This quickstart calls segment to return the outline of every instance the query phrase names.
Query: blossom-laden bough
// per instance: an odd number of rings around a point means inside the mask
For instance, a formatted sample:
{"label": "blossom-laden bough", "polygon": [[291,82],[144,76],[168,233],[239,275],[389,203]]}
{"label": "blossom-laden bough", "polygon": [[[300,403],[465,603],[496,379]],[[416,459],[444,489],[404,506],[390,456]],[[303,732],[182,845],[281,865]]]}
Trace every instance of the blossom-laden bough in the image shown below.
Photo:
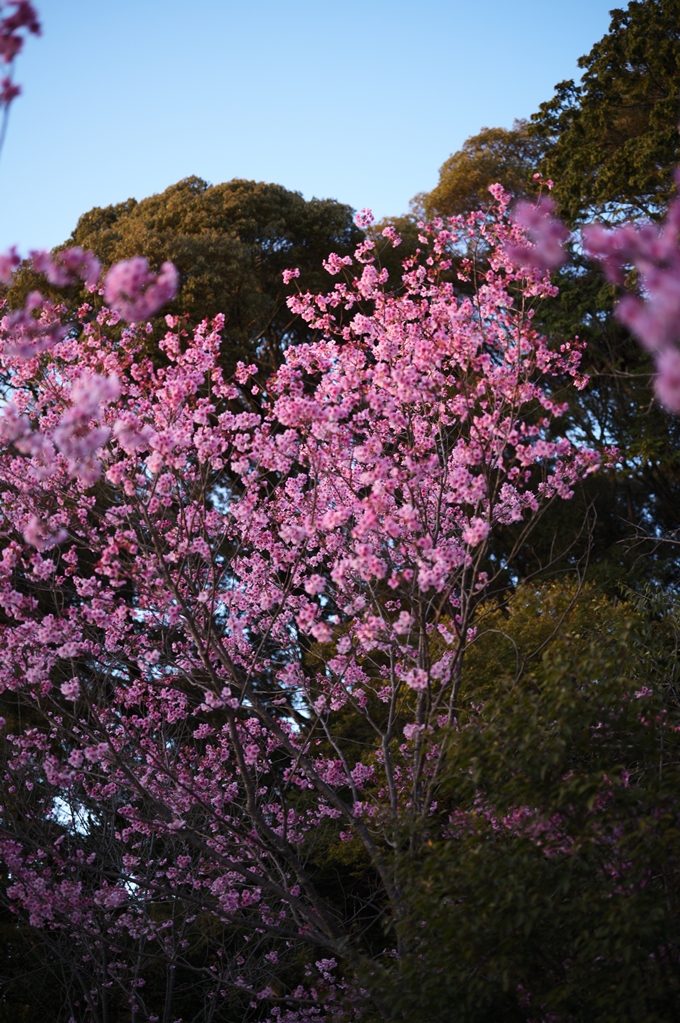
{"label": "blossom-laden bough", "polygon": [[[359,245],[353,261],[328,257],[327,270],[340,278],[326,295],[296,294],[289,302],[320,334],[317,342],[289,350],[285,364],[268,383],[259,412],[245,411],[252,367],[241,365],[232,381],[219,368],[221,317],[188,334],[169,316],[161,367],[142,354],[145,325],[117,326],[122,311],[135,321],[139,309],[82,309],[80,337],[62,327],[57,307],[43,313],[40,337],[10,315],[2,323],[0,355],[6,400],[1,412],[0,686],[6,697],[28,707],[34,726],[5,736],[5,782],[9,791],[0,846],[13,880],[8,895],[34,926],[75,935],[92,962],[120,961],[125,942],[157,942],[170,905],[182,905],[243,937],[240,953],[223,957],[206,981],[217,999],[234,989],[297,1020],[340,997],[330,962],[349,970],[365,949],[364,932],[385,912],[398,916],[403,895],[394,879],[394,860],[406,822],[436,819],[436,793],[446,747],[454,733],[464,682],[463,666],[482,601],[507,583],[510,561],[549,502],[570,497],[575,483],[599,467],[602,456],[558,432],[567,385],[583,386],[578,339],[556,350],[532,328],[532,305],[555,293],[545,270],[513,263],[507,247],[523,243],[523,229],[505,216],[509,198],[498,186],[492,211],[422,227],[420,253],[405,262],[400,289],[390,292],[370,239]],[[362,847],[374,879],[374,895],[348,919],[315,876],[313,846],[321,837]],[[138,977],[121,966],[87,998],[94,1019],[108,984],[120,983],[141,1015],[151,1012]],[[107,278],[107,291],[149,288],[146,269],[136,265]],[[285,986],[302,945],[320,982]],[[485,264],[462,263],[460,295],[453,266],[456,252],[483,247]],[[244,955],[258,942],[260,970],[245,974]],[[492,544],[499,529],[514,538],[502,556]],[[348,713],[360,724],[360,743],[344,732]],[[264,951],[276,983],[260,984]],[[68,272],[93,272],[83,253]]]}

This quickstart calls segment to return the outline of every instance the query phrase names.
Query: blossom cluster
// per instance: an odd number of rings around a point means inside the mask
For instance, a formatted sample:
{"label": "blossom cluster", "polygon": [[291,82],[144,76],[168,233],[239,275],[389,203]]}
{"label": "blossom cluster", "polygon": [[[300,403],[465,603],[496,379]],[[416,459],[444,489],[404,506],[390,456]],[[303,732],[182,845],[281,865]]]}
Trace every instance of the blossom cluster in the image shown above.
{"label": "blossom cluster", "polygon": [[[179,273],[172,263],[164,262],[158,275],[149,270],[147,260],[141,257],[118,262],[109,269],[100,288],[101,262],[93,253],[76,246],[53,253],[42,250],[31,251],[29,261],[33,270],[42,275],[55,287],[62,288],[82,282],[90,292],[100,291],[110,308],[111,313],[129,323],[145,321],[152,317],[175,296],[179,283]],[[0,321],[0,335],[6,342],[5,351],[26,358],[39,355],[65,337],[69,328],[61,319],[61,311],[39,291],[33,290],[28,294],[23,307],[4,315]],[[23,264],[15,246],[0,257],[0,283],[11,284],[15,271]]]}
{"label": "blossom cluster", "polygon": [[[664,222],[659,226],[650,223],[641,225],[626,224],[610,230],[600,225],[592,225],[582,229],[584,247],[591,256],[601,262],[607,278],[614,284],[624,285],[627,270],[634,268],[642,295],[625,295],[618,304],[617,316],[654,357],[657,370],[655,385],[658,401],[673,413],[680,414],[680,269],[680,198],[676,197],[669,205]],[[676,170],[676,185],[680,185],[680,170]]]}

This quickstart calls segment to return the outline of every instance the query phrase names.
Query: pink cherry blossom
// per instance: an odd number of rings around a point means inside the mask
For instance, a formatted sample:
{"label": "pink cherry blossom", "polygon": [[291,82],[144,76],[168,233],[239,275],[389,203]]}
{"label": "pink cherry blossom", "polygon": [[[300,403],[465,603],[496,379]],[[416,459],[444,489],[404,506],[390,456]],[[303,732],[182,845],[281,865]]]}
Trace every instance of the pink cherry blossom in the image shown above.
{"label": "pink cherry blossom", "polygon": [[74,382],[71,394],[71,406],[61,417],[52,434],[56,446],[67,458],[70,472],[92,482],[99,477],[99,462],[92,457],[108,441],[111,431],[108,426],[100,425],[104,407],[119,396],[120,388],[118,378],[114,375],[104,377],[98,374],[85,374]]}
{"label": "pink cherry blossom", "polygon": [[[638,272],[641,295],[624,295],[616,311],[619,319],[654,357],[657,369],[655,388],[660,402],[669,410],[677,414],[680,410],[678,370],[680,335],[680,245],[678,238],[680,227],[680,198],[675,197],[669,206],[662,226],[649,224],[637,225],[628,224],[609,230],[600,225],[587,226],[582,232],[584,248],[595,259],[600,260],[609,279],[614,283],[623,285],[627,268],[635,267]],[[680,185],[680,168],[675,173],[676,184]]]}
{"label": "pink cherry blossom", "polygon": [[404,680],[409,688],[418,691],[426,689],[428,684],[428,674],[423,668],[412,668],[405,676]]}
{"label": "pink cherry blossom", "polygon": [[68,331],[68,327],[61,322],[56,308],[37,291],[33,291],[28,294],[23,308],[7,314],[0,319],[0,350],[9,356],[16,356],[21,359],[28,359],[39,355],[63,339]]}
{"label": "pink cherry blossom", "polygon": [[374,222],[374,216],[372,212],[369,208],[362,208],[354,217],[355,222],[360,228],[365,229],[369,227]]}
{"label": "pink cherry blossom", "polygon": [[35,514],[31,514],[23,530],[23,537],[26,543],[40,551],[45,551],[64,542],[67,538],[68,534],[64,528],[59,528],[53,529],[46,523],[38,518]]}
{"label": "pink cherry blossom", "polygon": [[397,232],[393,225],[387,225],[381,232],[382,236],[386,238],[390,241],[393,248],[397,247],[401,244],[402,240],[401,236]]}
{"label": "pink cherry blossom", "polygon": [[352,265],[352,256],[347,256],[341,257],[334,253],[330,253],[326,260],[323,261],[323,265],[327,272],[333,275],[337,275],[344,268]]}
{"label": "pink cherry blossom", "polygon": [[553,215],[556,205],[550,197],[542,196],[535,203],[519,202],[515,208],[513,218],[516,224],[523,229],[532,245],[528,246],[521,242],[507,242],[504,246],[504,251],[513,262],[523,266],[546,270],[556,269],[566,261],[566,255],[562,246],[570,237],[570,232],[564,223]]}
{"label": "pink cherry blossom", "polygon": [[93,288],[98,281],[101,270],[101,261],[93,254],[77,246],[62,250],[53,255],[44,250],[30,252],[31,261],[36,272],[45,274],[49,282],[58,287],[65,287],[80,279],[87,285]]}
{"label": "pink cherry blossom", "polygon": [[[649,350],[657,352],[680,339],[678,285],[680,278],[680,247],[678,243],[678,231],[680,227],[680,199],[676,198],[670,204],[662,226],[625,224],[611,230],[599,225],[586,226],[582,231],[584,248],[595,259],[600,260],[609,279],[614,283],[624,284],[626,268],[634,266],[639,271],[642,296],[626,296],[619,305],[618,314],[622,320]],[[680,169],[676,174],[676,181],[680,183]]]}
{"label": "pink cherry blossom", "polygon": [[462,534],[463,541],[470,546],[476,546],[488,538],[490,531],[490,527],[488,522],[481,518],[477,517],[473,517],[467,526],[463,529]]}
{"label": "pink cherry blossom", "polygon": [[12,81],[13,80],[5,75],[0,81],[0,107],[8,107],[21,93],[21,87]]}
{"label": "pink cherry blossom", "polygon": [[60,691],[67,699],[75,701],[80,697],[80,683],[79,679],[75,677],[68,681],[61,684]]}
{"label": "pink cherry blossom", "polygon": [[41,34],[41,26],[35,9],[29,0],[9,0],[8,6],[14,7],[14,12],[4,17],[0,22],[0,59],[7,64],[11,64],[23,47],[23,38],[19,33],[23,29],[32,34],[37,35]]}
{"label": "pink cherry blossom", "polygon": [[179,273],[171,262],[163,262],[160,274],[156,275],[149,271],[147,260],[141,256],[115,264],[107,273],[104,280],[104,299],[126,322],[138,322],[146,320],[153,316],[160,308],[174,297],[179,283]]}
{"label": "pink cherry blossom", "polygon": [[0,19],[0,61],[9,67],[10,73],[3,76],[0,82],[0,108],[4,108],[4,118],[0,133],[0,150],[4,139],[10,105],[21,92],[21,88],[12,79],[12,69],[15,59],[23,48],[26,34],[41,35],[41,26],[32,3],[27,0],[11,0],[0,5],[0,14],[7,6],[15,9]]}

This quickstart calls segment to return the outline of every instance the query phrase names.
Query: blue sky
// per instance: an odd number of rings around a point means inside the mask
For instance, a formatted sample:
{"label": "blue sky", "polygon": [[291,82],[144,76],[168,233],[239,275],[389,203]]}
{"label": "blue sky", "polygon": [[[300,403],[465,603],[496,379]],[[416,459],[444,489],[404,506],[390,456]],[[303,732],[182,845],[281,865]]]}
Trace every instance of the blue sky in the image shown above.
{"label": "blue sky", "polygon": [[0,247],[51,247],[68,237],[80,214],[93,207],[150,195],[193,173],[215,183],[237,177],[277,182],[304,194],[372,207],[378,217],[405,212],[414,193],[434,187],[442,162],[483,125],[509,127],[515,117],[529,117],[559,81],[579,75],[576,61],[607,31],[612,0],[510,0],[266,0],[35,0],[43,21],[44,36],[29,40],[16,68],[24,94],[15,102],[0,166]]}

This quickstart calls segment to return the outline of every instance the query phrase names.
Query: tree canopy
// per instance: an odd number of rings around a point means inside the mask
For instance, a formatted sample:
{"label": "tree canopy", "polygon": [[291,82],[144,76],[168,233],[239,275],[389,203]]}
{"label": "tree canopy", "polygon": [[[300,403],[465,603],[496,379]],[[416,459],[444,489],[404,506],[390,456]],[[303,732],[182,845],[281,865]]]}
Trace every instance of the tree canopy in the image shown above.
{"label": "tree canopy", "polygon": [[542,151],[540,140],[529,132],[526,120],[515,120],[511,129],[485,127],[477,134],[467,139],[460,150],[451,155],[439,170],[439,182],[432,191],[418,194],[412,201],[413,212],[428,218],[463,214],[489,202],[488,186],[500,181],[515,196],[521,197],[534,191],[532,175],[536,172]]}
{"label": "tree canopy", "polygon": [[680,139],[677,126],[680,115],[680,0],[632,0],[626,9],[613,9],[609,31],[577,64],[585,70],[580,84],[567,79],[556,86],[554,98],[544,103],[532,117],[528,132],[544,153],[542,170],[555,181],[555,194],[564,216],[573,223],[592,218],[626,219],[658,216],[672,189],[672,170],[680,157]]}
{"label": "tree canopy", "polygon": [[532,191],[532,174],[538,169],[555,183],[554,193],[563,216],[573,224],[597,217],[606,219],[657,218],[672,191],[672,170],[680,158],[680,0],[631,0],[626,9],[612,9],[609,30],[577,64],[584,70],[581,81],[567,80],[556,84],[554,96],[542,104],[529,120],[516,120],[511,129],[486,127],[470,138],[441,166],[438,184],[429,192],[419,193],[411,203],[415,213],[429,218],[467,212],[488,200],[487,185],[499,180],[516,197]]}
{"label": "tree canopy", "polygon": [[[197,177],[189,177],[139,202],[133,199],[103,208],[97,207],[81,216],[74,231],[61,248],[76,245],[96,253],[106,269],[117,261],[144,255],[154,270],[169,259],[179,270],[180,284],[177,296],[165,311],[172,314],[186,314],[193,325],[220,312],[225,315],[225,365],[232,365],[239,359],[260,364],[266,372],[277,368],[286,345],[310,338],[308,327],[288,310],[285,300],[291,289],[282,282],[282,271],[290,267],[300,268],[300,287],[317,291],[328,280],[321,263],[331,250],[345,256],[364,236],[354,223],[352,208],[334,200],[304,199],[301,194],[274,184],[236,179],[214,186]],[[16,307],[36,284],[36,276],[29,267],[19,274],[9,293],[10,303]],[[72,297],[72,307],[92,298],[83,289]]]}

